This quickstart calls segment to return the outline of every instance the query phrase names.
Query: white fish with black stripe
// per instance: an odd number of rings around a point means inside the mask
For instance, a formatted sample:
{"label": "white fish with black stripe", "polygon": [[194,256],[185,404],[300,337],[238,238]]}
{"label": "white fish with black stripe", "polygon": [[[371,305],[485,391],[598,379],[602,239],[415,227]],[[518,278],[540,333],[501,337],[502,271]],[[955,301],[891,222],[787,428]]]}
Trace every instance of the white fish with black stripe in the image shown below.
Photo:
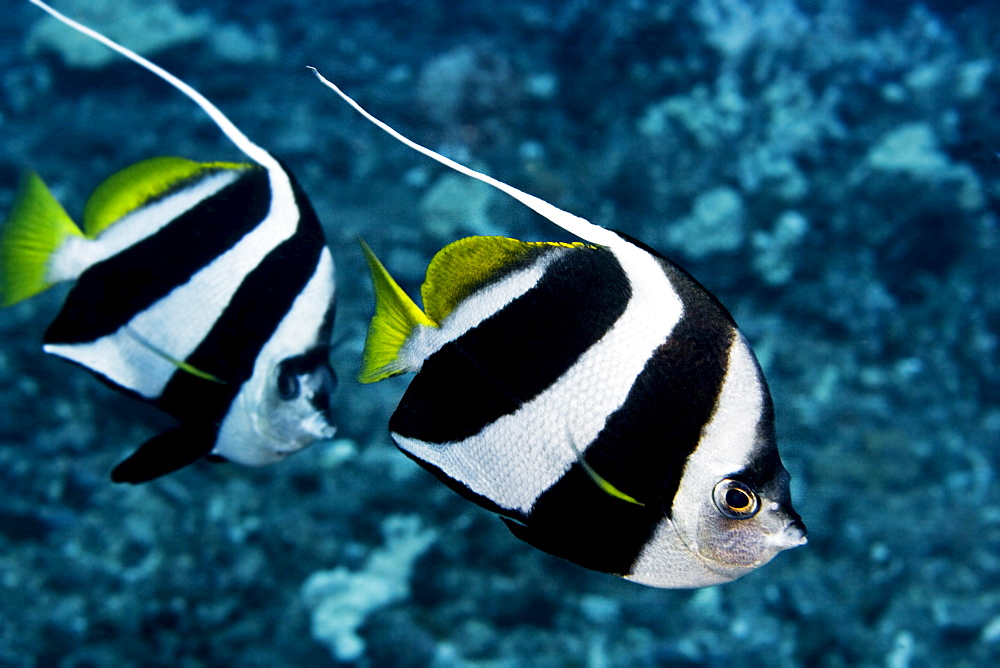
{"label": "white fish with black stripe", "polygon": [[773,408],[767,385],[748,343],[718,300],[681,268],[635,240],[600,227],[418,145],[372,117],[326,79],[319,78],[373,122],[409,146],[462,173],[495,186],[586,242],[577,244],[524,242],[500,237],[470,237],[448,245],[431,260],[422,289],[423,310],[402,291],[368,247],[363,245],[375,285],[376,311],[370,327],[360,379],[369,383],[404,372],[417,372],[388,424],[397,446],[457,492],[501,515],[514,535],[543,550],[582,565],[648,585],[675,588],[707,586],[733,580],[770,561],[780,551],[806,543],[805,526],[791,505],[788,476],[775,443]]}
{"label": "white fish with black stripe", "polygon": [[129,166],[103,181],[89,198],[78,227],[34,172],[26,175],[0,240],[0,303],[7,307],[63,281],[76,281],[59,314],[45,333],[44,350],[81,365],[112,386],[155,405],[178,419],[181,424],[149,440],[114,470],[111,477],[118,482],[142,482],[182,467],[205,455],[254,466],[271,463],[333,434],[330,400],[336,381],[328,360],[335,287],[332,258],[313,208],[292,175],[269,153],[252,142],[200,93],[151,62],[37,0],[29,0],[55,18],[142,66],[191,98],[252,162],[198,162],[176,157],[157,157]]}

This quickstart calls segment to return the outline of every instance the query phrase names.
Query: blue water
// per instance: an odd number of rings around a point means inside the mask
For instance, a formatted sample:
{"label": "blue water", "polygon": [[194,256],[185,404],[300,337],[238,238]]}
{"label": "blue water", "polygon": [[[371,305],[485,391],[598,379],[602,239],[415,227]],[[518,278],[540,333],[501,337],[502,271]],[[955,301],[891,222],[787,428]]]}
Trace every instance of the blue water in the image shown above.
{"label": "blue water", "polygon": [[[169,424],[165,417],[100,385],[83,371],[42,353],[38,342],[65,294],[58,288],[0,315],[0,665],[487,665],[491,666],[778,665],[987,666],[1000,662],[1000,500],[995,479],[1000,431],[1000,263],[999,7],[993,2],[932,3],[789,0],[418,2],[177,1],[167,19],[149,23],[166,0],[77,1],[60,6],[142,51],[196,87],[296,173],[324,222],[338,268],[339,307],[333,360],[342,380],[337,400],[338,438],[263,470],[203,462],[143,487],[114,486],[106,475],[133,447]],[[757,350],[773,390],[782,452],[811,541],[735,583],[701,591],[657,591],[582,569],[517,542],[494,516],[457,497],[394,449],[384,427],[407,379],[363,387],[353,380],[372,303],[355,237],[362,234],[412,292],[433,252],[462,235],[498,232],[525,239],[563,239],[550,224],[457,178],[374,129],[316,82],[305,66],[316,66],[379,116],[415,139],[596,222],[637,236],[687,267],[730,308]],[[37,169],[74,216],[103,177],[140,159],[167,153],[206,161],[242,157],[188,100],[133,65],[115,58],[90,63],[67,32],[37,27],[42,13],[25,2],[9,2],[0,30],[0,211],[8,211],[22,168]]]}

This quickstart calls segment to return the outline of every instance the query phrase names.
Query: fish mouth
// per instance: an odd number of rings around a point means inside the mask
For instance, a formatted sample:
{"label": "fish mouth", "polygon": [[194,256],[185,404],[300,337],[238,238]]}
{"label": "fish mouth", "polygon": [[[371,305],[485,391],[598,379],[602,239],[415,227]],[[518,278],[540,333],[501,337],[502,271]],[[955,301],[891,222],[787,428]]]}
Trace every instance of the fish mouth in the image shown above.
{"label": "fish mouth", "polygon": [[807,530],[801,519],[796,519],[788,522],[781,531],[773,535],[769,538],[769,542],[774,546],[782,550],[804,545],[808,542]]}

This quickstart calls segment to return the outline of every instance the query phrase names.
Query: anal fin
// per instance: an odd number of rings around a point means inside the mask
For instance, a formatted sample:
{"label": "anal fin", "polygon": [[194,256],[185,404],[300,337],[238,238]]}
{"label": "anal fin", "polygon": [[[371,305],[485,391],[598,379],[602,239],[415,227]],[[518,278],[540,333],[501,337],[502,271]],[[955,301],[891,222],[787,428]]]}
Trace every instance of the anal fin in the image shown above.
{"label": "anal fin", "polygon": [[110,475],[113,482],[120,483],[130,483],[135,484],[146,482],[180,469],[209,454],[214,446],[217,434],[217,428],[205,425],[182,424],[158,435],[145,442],[131,455],[116,466]]}
{"label": "anal fin", "polygon": [[540,550],[551,553],[544,543],[532,528],[527,525],[515,520],[505,517],[499,517],[515,537],[524,542]]}

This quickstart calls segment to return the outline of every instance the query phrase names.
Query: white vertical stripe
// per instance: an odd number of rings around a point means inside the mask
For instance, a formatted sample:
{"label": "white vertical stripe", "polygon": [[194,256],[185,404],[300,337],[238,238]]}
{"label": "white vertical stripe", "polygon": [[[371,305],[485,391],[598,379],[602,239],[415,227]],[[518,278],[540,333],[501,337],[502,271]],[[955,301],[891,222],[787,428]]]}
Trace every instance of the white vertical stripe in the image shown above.
{"label": "white vertical stripe", "polygon": [[693,588],[709,586],[731,581],[743,573],[731,573],[713,569],[708,561],[700,558],[696,551],[697,545],[688,543],[676,524],[665,518],[657,525],[653,535],[645,547],[634,565],[631,573],[626,575],[626,579],[653,587],[676,588]]}
{"label": "white vertical stripe", "polygon": [[256,360],[251,378],[242,386],[222,424],[213,453],[244,465],[257,466],[271,463],[320,439],[333,437],[334,429],[309,405],[308,416],[283,424],[281,410],[290,407],[277,398],[275,368],[286,358],[302,354],[315,346],[327,343],[318,340],[320,330],[333,303],[335,287],[332,257],[328,249],[324,248],[314,273],[302,292],[298,295],[271,338],[265,344]]}
{"label": "white vertical stripe", "polygon": [[705,507],[712,507],[712,491],[716,483],[728,475],[744,470],[749,463],[764,403],[764,393],[755,359],[742,333],[737,330],[729,352],[728,367],[713,416],[703,429],[698,447],[689,455],[673,504],[672,520],[664,518],[635,562],[630,579],[652,586],[671,587],[698,587],[729,581],[746,571],[727,569],[698,555],[699,546],[698,523]]}
{"label": "white vertical stripe", "polygon": [[729,354],[728,367],[713,415],[702,432],[698,447],[689,457],[688,467],[707,471],[722,476],[744,469],[748,465],[763,407],[764,388],[761,383],[757,364],[748,343],[742,334],[737,329]]}
{"label": "white vertical stripe", "polygon": [[611,249],[631,282],[632,296],[623,314],[605,336],[584,353],[553,385],[514,412],[488,425],[479,433],[459,443],[439,445],[392,434],[401,447],[504,508],[528,512],[539,496],[560,478],[578,458],[575,449],[582,451],[602,430],[608,417],[624,403],[636,379],[656,349],[666,341],[682,315],[682,303],[656,259],[645,251],[629,244]]}

